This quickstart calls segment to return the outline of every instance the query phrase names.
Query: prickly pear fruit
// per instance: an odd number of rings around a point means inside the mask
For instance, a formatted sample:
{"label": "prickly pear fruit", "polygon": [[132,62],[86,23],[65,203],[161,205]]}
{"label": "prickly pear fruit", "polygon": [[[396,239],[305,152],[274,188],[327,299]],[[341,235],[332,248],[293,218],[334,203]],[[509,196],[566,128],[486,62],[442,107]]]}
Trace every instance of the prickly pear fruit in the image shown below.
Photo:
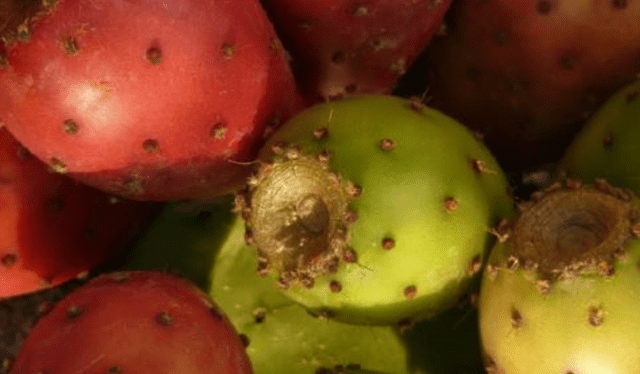
{"label": "prickly pear fruit", "polygon": [[56,286],[82,275],[123,251],[148,223],[158,209],[154,205],[115,198],[63,176],[50,172],[45,164],[29,154],[4,128],[0,128],[0,299],[17,295],[29,293]]}
{"label": "prickly pear fruit", "polygon": [[556,184],[534,195],[533,201],[524,203],[521,214],[492,251],[483,275],[479,304],[479,327],[488,371],[492,373],[519,374],[556,373],[637,373],[640,369],[639,309],[640,264],[640,199],[603,182],[590,186],[581,186],[577,180],[566,180],[566,187]]}
{"label": "prickly pear fruit", "polygon": [[292,56],[292,63],[303,92],[313,99],[328,99],[348,95],[367,93],[390,93],[397,81],[439,29],[446,11],[452,0],[370,0],[366,2],[350,0],[325,0],[321,2],[308,0],[262,0],[285,46]]}
{"label": "prickly pear fruit", "polygon": [[240,333],[247,337],[247,351],[256,374],[280,374],[285,373],[308,374],[319,374],[328,368],[334,369],[338,365],[351,368],[357,365],[364,369],[397,374],[407,373],[407,361],[406,348],[391,326],[355,326],[313,317],[303,308],[284,296],[275,284],[269,279],[262,279],[255,271],[257,253],[244,243],[245,228],[243,220],[237,219],[226,241],[214,261],[211,289],[212,296],[225,311]]}
{"label": "prickly pear fruit", "polygon": [[120,270],[157,270],[168,271],[179,274],[193,282],[202,289],[207,291],[210,284],[210,274],[217,251],[227,239],[230,230],[236,217],[232,212],[233,202],[233,197],[229,195],[216,201],[204,202],[175,203],[167,204],[165,208],[149,227],[143,233],[133,247],[120,262]]}
{"label": "prickly pear fruit", "polygon": [[258,272],[272,275],[289,296],[315,313],[351,323],[374,324],[394,323],[404,319],[429,317],[443,310],[459,297],[474,274],[480,269],[485,251],[491,240],[489,229],[503,215],[510,213],[512,205],[505,176],[488,150],[463,126],[439,112],[422,106],[416,102],[395,97],[370,95],[321,104],[300,113],[273,135],[261,152],[261,165],[237,200],[237,209],[246,220],[248,238],[259,253]]}
{"label": "prickly pear fruit", "polygon": [[252,160],[270,129],[286,119],[302,105],[288,63],[271,24],[257,0],[212,1],[206,0],[139,1],[85,0],[42,1],[43,8],[36,22],[26,22],[23,39],[10,44],[0,59],[8,65],[0,71],[0,118],[9,130],[27,149],[54,169],[108,192],[140,200],[172,200],[201,199],[233,192],[242,185],[251,168],[243,162]]}
{"label": "prickly pear fruit", "polygon": [[569,147],[558,165],[558,174],[591,182],[603,178],[613,185],[628,188],[640,194],[640,178],[638,178],[638,169],[640,142],[640,94],[640,81],[636,81],[618,92],[607,101],[590,119]]}
{"label": "prickly pear fruit", "polygon": [[226,316],[208,296],[191,283],[167,273],[151,272],[121,272],[99,276],[67,296],[60,302],[34,326],[19,352],[12,370],[11,374],[44,373],[68,374],[75,373],[180,373],[251,374],[252,370],[243,342]]}
{"label": "prickly pear fruit", "polygon": [[576,0],[464,0],[452,4],[450,27],[445,37],[435,39],[430,54],[432,60],[430,85],[431,105],[452,116],[473,129],[485,133],[485,141],[505,170],[512,171],[551,162],[557,162],[590,113],[597,109],[610,95],[632,81],[640,71],[639,49],[640,41],[640,2],[624,0],[592,1]]}

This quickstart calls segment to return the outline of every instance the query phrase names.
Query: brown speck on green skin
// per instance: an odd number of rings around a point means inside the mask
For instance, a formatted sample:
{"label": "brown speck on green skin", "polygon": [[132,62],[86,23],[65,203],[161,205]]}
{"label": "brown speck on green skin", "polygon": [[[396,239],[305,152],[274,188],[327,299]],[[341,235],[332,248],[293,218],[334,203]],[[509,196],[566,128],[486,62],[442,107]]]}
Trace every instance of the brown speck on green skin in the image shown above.
{"label": "brown speck on green skin", "polygon": [[511,310],[511,324],[514,329],[517,329],[521,327],[523,323],[523,318],[521,314],[517,309],[513,308]]}
{"label": "brown speck on green skin", "polygon": [[332,280],[329,284],[330,291],[334,293],[338,293],[342,291],[342,287],[341,283],[336,280]]}
{"label": "brown speck on green skin", "polygon": [[473,169],[478,173],[481,174],[486,172],[487,171],[486,164],[483,160],[477,159],[473,159],[472,162]]}
{"label": "brown speck on green skin", "polygon": [[256,309],[253,311],[254,322],[257,323],[261,323],[265,320],[267,311],[265,308],[261,307]]}
{"label": "brown speck on green skin", "polygon": [[327,138],[329,134],[327,127],[322,127],[315,130],[314,129],[313,136],[315,140],[323,140]]}
{"label": "brown speck on green skin", "polygon": [[639,93],[638,92],[637,90],[632,90],[627,93],[626,98],[627,103],[631,103],[632,102],[637,98]]}
{"label": "brown speck on green skin", "polygon": [[471,261],[468,264],[466,268],[466,272],[468,276],[472,276],[478,273],[480,270],[482,266],[482,260],[480,255],[476,255],[478,256],[473,257]]}
{"label": "brown speck on green skin", "polygon": [[391,238],[387,237],[388,238],[384,238],[381,242],[381,245],[382,249],[386,250],[390,250],[394,248],[395,246],[395,240]]}
{"label": "brown speck on green skin", "polygon": [[356,198],[361,196],[363,192],[362,187],[354,183],[350,182],[349,182],[347,187],[347,191],[349,195],[353,198]]}
{"label": "brown speck on green skin", "polygon": [[403,291],[403,295],[409,300],[410,300],[414,299],[417,294],[417,288],[415,285],[411,285],[406,287],[405,288]]}
{"label": "brown speck on green skin", "polygon": [[446,197],[444,200],[444,209],[446,213],[452,213],[456,211],[458,207],[458,204],[455,198],[451,197]]}
{"label": "brown speck on green skin", "polygon": [[250,341],[249,337],[245,334],[239,334],[239,337],[244,347],[246,348],[250,345]]}
{"label": "brown speck on green skin", "polygon": [[331,154],[329,150],[328,149],[324,149],[318,154],[317,159],[321,162],[325,164],[328,164],[330,160],[331,156]]}
{"label": "brown speck on green skin", "polygon": [[356,263],[358,260],[357,252],[352,248],[349,247],[345,249],[343,256],[343,260],[348,263]]}
{"label": "brown speck on green skin", "polygon": [[604,320],[604,315],[603,308],[600,306],[591,306],[589,309],[588,322],[590,326],[596,327],[602,325],[602,324]]}
{"label": "brown speck on green skin", "polygon": [[393,140],[385,138],[380,141],[380,149],[387,152],[393,150],[395,146],[395,144],[393,141]]}
{"label": "brown speck on green skin", "polygon": [[63,123],[65,133],[69,134],[70,135],[76,135],[79,129],[78,123],[70,119],[66,119]]}

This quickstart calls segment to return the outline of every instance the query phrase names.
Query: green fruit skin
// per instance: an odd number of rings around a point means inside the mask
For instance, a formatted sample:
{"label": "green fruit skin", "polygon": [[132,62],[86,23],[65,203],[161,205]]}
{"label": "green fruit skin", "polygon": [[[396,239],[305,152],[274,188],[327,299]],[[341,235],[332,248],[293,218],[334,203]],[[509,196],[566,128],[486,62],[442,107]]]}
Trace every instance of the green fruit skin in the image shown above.
{"label": "green fruit skin", "polygon": [[558,174],[565,173],[572,177],[581,179],[589,183],[597,178],[603,178],[613,185],[630,189],[637,193],[640,192],[640,172],[637,165],[640,161],[640,94],[640,79],[621,90],[613,96],[592,116],[583,129],[574,140],[558,164]]}
{"label": "green fruit skin", "polygon": [[[239,333],[247,335],[249,342],[247,351],[256,374],[280,374],[284,373],[313,374],[321,367],[332,368],[338,365],[359,364],[364,369],[373,371],[360,371],[364,373],[388,373],[401,374],[408,373],[406,348],[392,327],[355,326],[313,317],[303,308],[286,298],[270,279],[260,277],[256,272],[257,253],[244,243],[244,221],[237,219],[225,243],[215,258],[209,289],[212,297],[227,314]],[[257,323],[254,312],[261,309],[265,312],[263,321]]]}
{"label": "green fruit skin", "polygon": [[[388,96],[361,96],[314,106],[297,115],[274,134],[261,153],[262,159],[270,159],[271,144],[281,141],[296,143],[305,154],[315,155],[326,149],[330,152],[330,169],[341,174],[343,178],[362,187],[363,193],[349,205],[359,216],[351,228],[350,243],[358,255],[358,263],[343,265],[336,274],[319,277],[311,290],[292,286],[286,294],[313,312],[329,310],[336,320],[357,324],[391,324],[407,318],[421,319],[431,317],[449,307],[467,288],[470,278],[466,270],[474,259],[481,259],[492,242],[489,230],[499,218],[513,215],[513,207],[506,177],[489,151],[462,125],[441,113],[400,98]],[[457,205],[454,212],[448,212],[443,205],[446,197],[453,197]],[[313,137],[313,131],[323,127],[328,128],[328,136],[320,141]],[[382,250],[381,243],[384,238],[393,238],[396,246],[390,250]],[[394,141],[394,149],[383,151],[379,145],[384,138]],[[409,300],[404,291],[409,286],[416,286],[416,296]],[[474,167],[474,160],[483,160],[485,171],[479,173]],[[342,285],[342,292],[332,292],[330,284],[334,280]]]}
{"label": "green fruit skin", "polygon": [[[479,305],[479,327],[484,352],[496,365],[495,372],[507,374],[546,374],[550,373],[627,374],[640,372],[640,281],[640,241],[633,239],[628,242],[626,260],[616,263],[614,276],[609,280],[597,275],[580,275],[572,280],[559,281],[553,284],[548,294],[543,295],[531,280],[532,274],[521,268],[515,271],[506,270],[507,254],[509,250],[509,242],[496,244],[488,261],[487,269],[483,274]],[[602,307],[603,317],[602,324],[596,327],[589,322],[590,310]],[[495,279],[490,275],[491,264],[501,266]],[[517,328],[513,322],[513,309],[518,312],[521,318]]]}
{"label": "green fruit skin", "polygon": [[212,202],[175,203],[167,204],[161,213],[140,238],[119,266],[123,270],[154,270],[175,272],[192,281],[202,289],[206,291],[210,284],[210,273],[216,253],[225,241],[234,221],[236,216],[232,211],[233,205],[233,196],[227,196]]}

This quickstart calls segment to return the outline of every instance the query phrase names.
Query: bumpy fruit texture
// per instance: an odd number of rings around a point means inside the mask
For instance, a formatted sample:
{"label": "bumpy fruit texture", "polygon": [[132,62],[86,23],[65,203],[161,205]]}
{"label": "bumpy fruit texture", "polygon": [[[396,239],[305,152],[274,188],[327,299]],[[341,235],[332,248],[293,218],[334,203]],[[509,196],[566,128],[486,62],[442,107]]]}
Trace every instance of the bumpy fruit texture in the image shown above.
{"label": "bumpy fruit texture", "polygon": [[390,93],[398,79],[413,62],[420,51],[425,48],[435,33],[439,30],[445,13],[452,0],[376,0],[364,2],[349,0],[316,1],[312,0],[262,0],[264,5],[271,16],[287,50],[291,53],[293,66],[303,91],[313,99],[328,99],[358,93]]}
{"label": "bumpy fruit texture", "polygon": [[640,343],[638,332],[640,327],[638,290],[640,286],[640,243],[637,238],[639,232],[640,203],[637,198],[609,185],[601,183],[592,187],[580,187],[576,181],[567,180],[567,189],[559,189],[557,185],[535,197],[535,203],[529,202],[515,222],[507,239],[494,247],[484,273],[479,303],[479,318],[480,332],[488,371],[507,374],[568,373],[637,373],[640,369]]}
{"label": "bumpy fruit texture", "polygon": [[252,160],[267,134],[300,107],[301,101],[283,50],[266,15],[256,0],[217,1],[197,0],[161,1],[59,0],[44,3],[43,15],[26,30],[21,42],[11,43],[0,59],[8,65],[0,71],[0,118],[22,144],[57,171],[109,192],[141,200],[177,200],[206,198],[231,192],[241,186],[250,169],[244,162]]}
{"label": "bumpy fruit texture", "polygon": [[256,374],[280,374],[284,373],[319,374],[324,370],[335,369],[336,365],[351,367],[358,365],[363,369],[386,373],[402,374],[407,373],[407,358],[406,349],[402,341],[394,332],[392,327],[355,326],[313,317],[302,308],[283,295],[270,279],[261,278],[254,270],[258,255],[244,243],[244,222],[238,218],[226,242],[215,259],[212,278],[211,295],[227,313],[239,332],[245,335],[248,342],[247,351]]}
{"label": "bumpy fruit texture", "polygon": [[314,106],[299,114],[275,133],[261,152],[262,165],[238,200],[238,208],[247,222],[248,237],[259,253],[259,272],[273,275],[289,296],[317,314],[356,324],[390,324],[409,318],[430,317],[451,305],[465,290],[469,280],[480,269],[485,251],[492,239],[489,230],[499,218],[511,213],[512,205],[505,176],[487,149],[464,127],[447,116],[409,100],[388,96],[362,96]]}
{"label": "bumpy fruit texture", "polygon": [[153,205],[114,198],[92,188],[80,184],[64,176],[51,173],[46,165],[32,156],[4,129],[0,128],[0,299],[7,297],[33,292],[55,286],[84,274],[122,251],[147,223],[157,209]]}
{"label": "bumpy fruit texture", "polygon": [[167,204],[164,210],[144,232],[121,263],[120,269],[127,270],[157,270],[168,271],[179,274],[193,282],[207,292],[210,285],[210,274],[213,267],[213,262],[218,250],[226,241],[230,230],[236,217],[232,212],[233,202],[231,196],[226,196],[216,201],[180,203]]}
{"label": "bumpy fruit texture", "polygon": [[42,373],[73,374],[71,373],[181,373],[252,374],[252,369],[242,341],[226,316],[209,297],[189,282],[166,273],[150,272],[122,272],[102,275],[71,293],[60,302],[34,326],[24,343],[12,369],[11,374]]}
{"label": "bumpy fruit texture", "polygon": [[446,37],[434,40],[431,56],[433,61],[430,87],[431,105],[451,115],[473,129],[485,133],[485,141],[505,170],[510,171],[557,161],[587,117],[612,94],[633,80],[640,70],[638,55],[640,51],[640,3],[626,0],[594,1],[574,0],[464,0],[452,4],[450,29]]}
{"label": "bumpy fruit texture", "polygon": [[609,99],[593,116],[574,140],[559,163],[558,168],[558,173],[592,182],[602,177],[616,186],[628,188],[640,194],[640,175],[637,167],[640,155],[638,151],[640,147],[640,81],[636,81],[621,90]]}

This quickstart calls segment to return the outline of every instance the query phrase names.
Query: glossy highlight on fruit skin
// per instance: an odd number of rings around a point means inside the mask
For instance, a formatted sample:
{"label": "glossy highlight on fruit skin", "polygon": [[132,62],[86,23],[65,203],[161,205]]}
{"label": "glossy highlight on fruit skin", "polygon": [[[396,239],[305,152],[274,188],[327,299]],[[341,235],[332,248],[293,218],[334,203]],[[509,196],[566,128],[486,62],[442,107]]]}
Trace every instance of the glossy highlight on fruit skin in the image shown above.
{"label": "glossy highlight on fruit skin", "polygon": [[3,56],[7,67],[0,70],[0,118],[16,138],[35,155],[49,164],[55,170],[111,193],[139,200],[171,200],[202,199],[229,193],[239,188],[251,169],[245,163],[252,160],[267,134],[303,106],[282,48],[270,22],[256,0],[215,2],[200,0],[161,1],[59,0],[30,28],[28,41],[9,44]]}
{"label": "glossy highlight on fruit skin", "polygon": [[[448,117],[417,102],[388,96],[367,95],[314,106],[300,113],[274,133],[261,152],[262,165],[249,181],[247,189],[238,196],[237,210],[247,222],[247,238],[259,252],[258,272],[273,276],[290,297],[318,315],[358,324],[389,324],[412,318],[420,319],[432,316],[452,305],[481,266],[485,251],[492,240],[489,230],[499,218],[512,214],[512,204],[506,178],[489,152],[467,129]],[[311,195],[328,214],[310,214],[299,205]],[[325,217],[319,231],[309,230],[308,216]],[[290,260],[291,268],[281,266],[281,259],[271,254],[290,252],[293,256]],[[316,251],[317,240],[327,243],[324,251]]]}
{"label": "glossy highlight on fruit skin", "polygon": [[62,374],[73,374],[81,372],[114,373],[253,374],[242,340],[225,314],[208,296],[190,282],[167,273],[139,271],[103,274],[69,294],[35,324],[15,360],[11,374],[22,374],[42,372]]}
{"label": "glossy highlight on fruit skin", "polygon": [[488,372],[511,374],[528,373],[636,373],[640,368],[640,360],[635,353],[640,347],[637,337],[640,324],[637,311],[640,306],[637,295],[640,278],[640,244],[638,240],[640,211],[640,199],[601,180],[595,185],[583,185],[577,180],[566,180],[534,195],[533,200],[522,206],[522,214],[505,233],[504,239],[493,248],[483,275],[479,304],[479,327]]}
{"label": "glossy highlight on fruit skin", "polygon": [[0,128],[0,299],[30,293],[57,286],[72,279],[85,276],[97,266],[121,253],[131,241],[139,235],[156,213],[158,207],[152,204],[125,200],[111,196],[77,182],[63,175],[52,173],[47,166],[24,149],[4,128]]}

